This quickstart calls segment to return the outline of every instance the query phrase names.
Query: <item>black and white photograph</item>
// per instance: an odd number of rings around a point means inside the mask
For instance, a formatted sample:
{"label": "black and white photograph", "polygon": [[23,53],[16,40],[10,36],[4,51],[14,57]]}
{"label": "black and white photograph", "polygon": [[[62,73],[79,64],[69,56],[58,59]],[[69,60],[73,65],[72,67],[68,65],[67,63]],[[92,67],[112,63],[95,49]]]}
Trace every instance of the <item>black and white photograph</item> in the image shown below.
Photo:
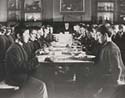
{"label": "black and white photograph", "polygon": [[0,0],[0,98],[125,98],[125,0]]}

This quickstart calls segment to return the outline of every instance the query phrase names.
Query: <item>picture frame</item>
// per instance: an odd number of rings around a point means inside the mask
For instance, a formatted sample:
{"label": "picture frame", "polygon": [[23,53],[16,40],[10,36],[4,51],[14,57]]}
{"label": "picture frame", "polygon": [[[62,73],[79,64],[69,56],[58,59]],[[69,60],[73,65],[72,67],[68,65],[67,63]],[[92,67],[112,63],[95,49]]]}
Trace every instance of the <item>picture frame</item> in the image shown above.
{"label": "picture frame", "polygon": [[10,10],[14,10],[21,9],[21,1],[19,0],[8,0],[8,9]]}
{"label": "picture frame", "polygon": [[41,11],[41,0],[25,0],[24,7],[25,10],[28,11],[37,11],[35,12],[40,11]]}
{"label": "picture frame", "polygon": [[84,13],[85,11],[85,0],[79,0],[79,3],[78,0],[60,0],[60,12],[63,13]]}

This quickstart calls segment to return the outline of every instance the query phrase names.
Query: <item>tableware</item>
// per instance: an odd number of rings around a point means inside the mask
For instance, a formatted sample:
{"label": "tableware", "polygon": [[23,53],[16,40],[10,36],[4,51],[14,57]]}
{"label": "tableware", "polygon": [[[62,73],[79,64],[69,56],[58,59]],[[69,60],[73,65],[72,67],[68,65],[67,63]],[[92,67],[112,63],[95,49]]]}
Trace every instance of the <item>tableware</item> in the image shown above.
{"label": "tableware", "polygon": [[38,62],[44,62],[46,58],[49,58],[51,56],[47,55],[39,55],[38,57],[37,55]]}
{"label": "tableware", "polygon": [[97,57],[93,55],[86,55],[88,56],[86,57],[91,59]]}

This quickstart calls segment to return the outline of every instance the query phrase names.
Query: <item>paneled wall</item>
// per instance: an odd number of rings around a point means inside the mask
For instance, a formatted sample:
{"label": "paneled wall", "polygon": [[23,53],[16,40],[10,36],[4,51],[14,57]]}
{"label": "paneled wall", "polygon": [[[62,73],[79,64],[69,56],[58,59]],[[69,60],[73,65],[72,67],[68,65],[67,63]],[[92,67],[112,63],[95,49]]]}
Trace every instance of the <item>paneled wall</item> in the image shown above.
{"label": "paneled wall", "polygon": [[[84,13],[81,15],[72,15],[74,14],[70,15],[65,15],[65,17],[63,17],[63,16],[60,12],[59,7],[60,9],[60,0],[43,0],[43,13],[42,17],[43,15],[43,20],[47,20],[60,21],[91,21],[92,16],[91,13],[92,12],[91,9],[91,0],[85,0],[85,13]],[[7,0],[0,0],[0,22],[6,22],[7,20]]]}
{"label": "paneled wall", "polygon": [[[89,21],[96,22],[97,13],[96,10],[96,4],[97,0],[85,0],[85,12],[81,14],[77,15],[74,14],[64,15],[60,13],[60,0],[43,0],[43,9],[42,14],[43,20],[52,21]],[[7,20],[7,0],[0,0],[0,22],[6,22]],[[115,1],[115,14],[114,12],[115,16],[115,21],[117,21],[118,13],[118,8],[117,6],[118,0],[112,0]]]}
{"label": "paneled wall", "polygon": [[7,20],[7,0],[0,0],[0,22],[6,22]]}
{"label": "paneled wall", "polygon": [[52,21],[53,19],[53,0],[43,0],[43,20],[45,20],[50,21],[48,20]]}

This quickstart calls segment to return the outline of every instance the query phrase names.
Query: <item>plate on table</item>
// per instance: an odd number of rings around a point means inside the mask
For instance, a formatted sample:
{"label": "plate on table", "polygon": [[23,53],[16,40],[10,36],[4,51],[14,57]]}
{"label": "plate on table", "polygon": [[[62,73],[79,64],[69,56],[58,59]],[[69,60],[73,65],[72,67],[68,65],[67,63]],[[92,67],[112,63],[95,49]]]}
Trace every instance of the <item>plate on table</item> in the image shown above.
{"label": "plate on table", "polygon": [[72,56],[70,55],[60,55],[56,56],[56,59],[60,60],[61,59],[68,59]]}
{"label": "plate on table", "polygon": [[97,56],[91,55],[87,55],[87,59],[88,58],[92,59],[96,57]]}
{"label": "plate on table", "polygon": [[78,55],[74,55],[73,54],[72,59],[82,60],[85,60],[86,59],[86,55],[80,54]]}
{"label": "plate on table", "polygon": [[38,55],[37,58],[38,58],[38,62],[44,62],[46,58],[50,58],[50,56],[48,55]]}

